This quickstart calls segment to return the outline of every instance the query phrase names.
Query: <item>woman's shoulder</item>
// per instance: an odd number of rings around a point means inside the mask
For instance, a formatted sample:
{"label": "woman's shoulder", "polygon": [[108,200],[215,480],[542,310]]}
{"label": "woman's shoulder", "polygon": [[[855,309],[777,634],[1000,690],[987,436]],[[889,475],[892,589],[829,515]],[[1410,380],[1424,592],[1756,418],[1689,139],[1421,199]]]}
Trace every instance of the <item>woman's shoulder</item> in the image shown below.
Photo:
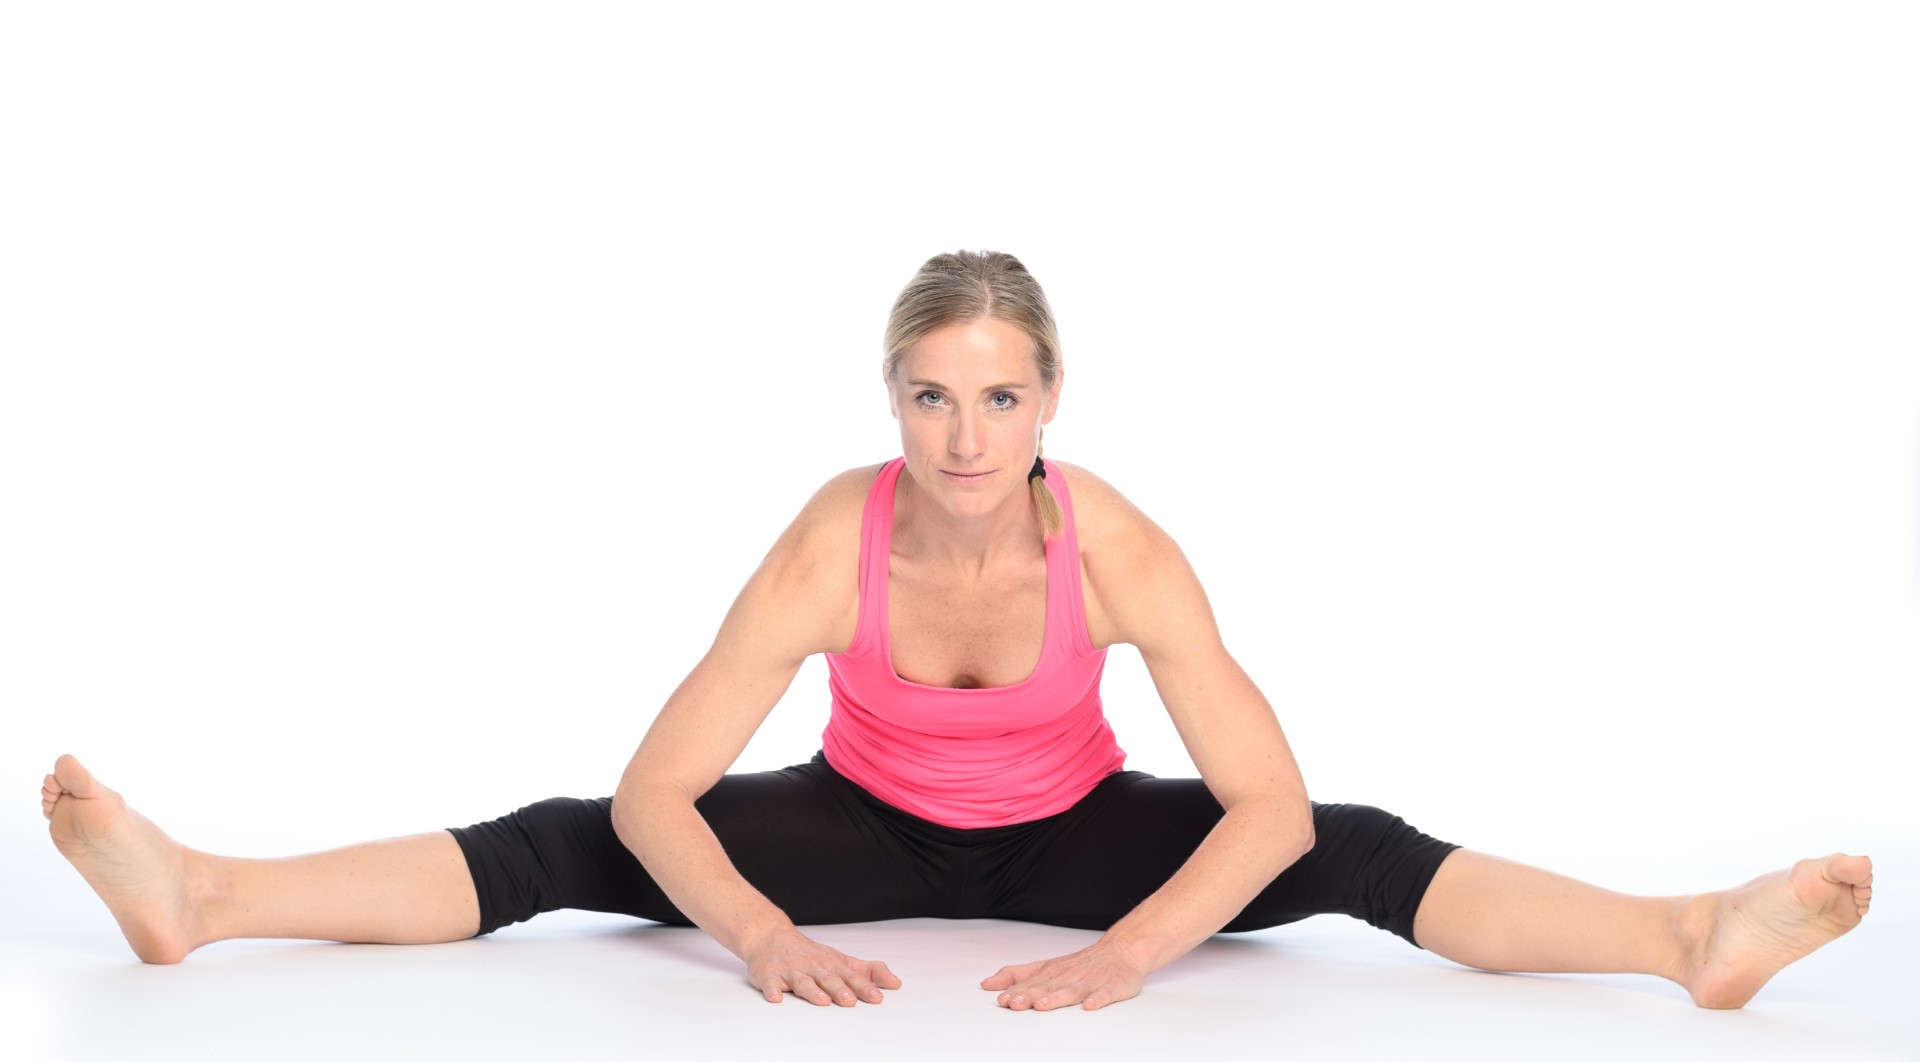
{"label": "woman's shoulder", "polygon": [[795,523],[812,532],[832,534],[845,531],[850,524],[856,537],[864,514],[865,505],[876,478],[887,461],[848,469],[829,478],[817,489],[796,518]]}
{"label": "woman's shoulder", "polygon": [[830,584],[838,585],[848,573],[857,573],[865,507],[876,478],[887,462],[850,468],[829,478],[808,499],[774,548],[775,557],[784,565],[794,568],[797,574],[824,575]]}
{"label": "woman's shoulder", "polygon": [[1076,535],[1083,557],[1092,554],[1126,553],[1145,546],[1156,536],[1165,536],[1149,517],[1110,483],[1083,466],[1053,459],[1054,464],[1065,474],[1070,502],[1073,508]]}
{"label": "woman's shoulder", "polygon": [[1130,636],[1142,619],[1136,614],[1152,596],[1148,592],[1173,580],[1191,579],[1191,570],[1175,541],[1110,483],[1081,466],[1055,460],[1067,479],[1081,564],[1090,636],[1098,646],[1134,639]]}
{"label": "woman's shoulder", "polygon": [[800,509],[775,549],[790,555],[801,554],[817,559],[844,555],[851,545],[856,563],[865,504],[876,476],[884,466],[885,462],[848,469],[827,479]]}
{"label": "woman's shoulder", "polygon": [[867,496],[883,463],[854,468],[832,476],[814,492],[770,550],[756,575],[789,618],[802,621],[809,632],[810,651],[843,651],[852,638],[857,612],[862,519]]}

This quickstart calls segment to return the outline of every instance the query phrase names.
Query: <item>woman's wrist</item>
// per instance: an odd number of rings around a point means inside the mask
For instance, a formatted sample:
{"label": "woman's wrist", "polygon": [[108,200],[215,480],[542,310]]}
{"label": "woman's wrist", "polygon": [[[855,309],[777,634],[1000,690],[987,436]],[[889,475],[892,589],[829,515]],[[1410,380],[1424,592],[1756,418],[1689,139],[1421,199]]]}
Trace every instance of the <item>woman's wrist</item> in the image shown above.
{"label": "woman's wrist", "polygon": [[[1102,940],[1149,973],[1178,959],[1232,920],[1264,888],[1311,847],[1310,818],[1300,830],[1292,829],[1282,813],[1250,802],[1231,806],[1183,867],[1167,882],[1109,929]],[[1278,843],[1270,839],[1293,837],[1304,831],[1306,836]]]}
{"label": "woman's wrist", "polygon": [[1100,941],[1145,975],[1169,964],[1192,949],[1204,936],[1191,942],[1182,942],[1160,934],[1138,930],[1126,925],[1124,920],[1107,931]]}
{"label": "woman's wrist", "polygon": [[773,915],[752,920],[737,929],[731,942],[723,940],[722,944],[743,961],[749,961],[752,953],[763,948],[781,935],[798,932],[795,924],[776,908]]}
{"label": "woman's wrist", "polygon": [[747,953],[794,926],[788,916],[740,875],[692,801],[676,790],[636,788],[615,793],[613,823],[616,834],[679,912],[743,961]]}

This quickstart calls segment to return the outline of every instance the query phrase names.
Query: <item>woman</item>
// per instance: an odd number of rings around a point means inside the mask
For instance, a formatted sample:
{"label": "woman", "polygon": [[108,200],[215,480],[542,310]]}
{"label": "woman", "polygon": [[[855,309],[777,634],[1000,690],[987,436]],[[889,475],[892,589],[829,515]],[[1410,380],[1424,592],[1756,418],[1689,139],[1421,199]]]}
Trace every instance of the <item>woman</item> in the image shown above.
{"label": "woman", "polygon": [[[916,916],[1013,918],[1105,931],[1072,955],[1003,968],[981,983],[1010,1009],[1098,1008],[1139,993],[1144,978],[1215,932],[1263,928],[1326,912],[1350,914],[1463,964],[1498,971],[1648,972],[1676,981],[1703,1007],[1741,1007],[1776,971],[1858,924],[1872,895],[1869,859],[1834,853],[1717,893],[1633,898],[1443,842],[1372,806],[1312,803],[1270,705],[1223,647],[1202,589],[1174,542],[1111,487],[1084,469],[1040,458],[1041,429],[1056,415],[1063,377],[1056,331],[1042,289],[1014,257],[964,252],[931,258],[897,299],[886,331],[884,377],[904,456],[834,477],[808,503],[742,590],[708,652],[661,709],[610,799],[547,799],[490,822],[276,861],[216,857],[178,845],[66,755],[43,782],[43,807],[55,842],[106,902],[141,960],[169,964],[212,940],[256,936],[396,943],[456,941],[565,906],[700,926],[743,961],[750,982],[774,1003],[789,992],[818,1005],[878,1002],[901,982],[883,963],[844,955],[796,926]],[[1202,779],[1159,779],[1131,770],[1102,715],[1097,686],[1107,646],[1136,645]],[[809,654],[827,653],[834,705],[819,755],[785,770],[723,776]]]}

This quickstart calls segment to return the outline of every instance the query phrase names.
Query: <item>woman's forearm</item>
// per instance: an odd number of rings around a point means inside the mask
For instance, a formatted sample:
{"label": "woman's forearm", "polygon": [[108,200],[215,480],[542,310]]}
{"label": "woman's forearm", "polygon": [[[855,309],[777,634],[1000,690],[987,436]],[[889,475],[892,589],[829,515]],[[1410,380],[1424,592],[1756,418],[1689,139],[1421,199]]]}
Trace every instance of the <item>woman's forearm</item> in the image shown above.
{"label": "woman's forearm", "polygon": [[1159,968],[1181,956],[1231,921],[1280,873],[1313,847],[1311,807],[1273,801],[1245,800],[1229,808],[1183,866],[1164,885],[1108,930],[1104,938],[1144,965],[1143,974]]}
{"label": "woman's forearm", "polygon": [[794,928],[788,916],[744,879],[728,858],[713,831],[683,791],[669,786],[623,786],[615,795],[612,810],[614,830],[678,910],[745,962],[748,949],[778,930]]}

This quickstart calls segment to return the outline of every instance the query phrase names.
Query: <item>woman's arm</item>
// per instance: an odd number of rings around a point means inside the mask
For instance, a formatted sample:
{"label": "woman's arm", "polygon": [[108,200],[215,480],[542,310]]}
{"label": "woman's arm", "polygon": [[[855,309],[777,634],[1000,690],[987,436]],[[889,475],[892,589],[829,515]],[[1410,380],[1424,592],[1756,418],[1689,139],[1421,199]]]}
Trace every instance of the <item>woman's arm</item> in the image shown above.
{"label": "woman's arm", "polygon": [[1181,551],[1163,531],[1142,516],[1132,533],[1127,566],[1133,584],[1121,593],[1101,596],[1117,639],[1136,645],[1176,728],[1209,790],[1226,813],[1177,873],[1106,934],[1151,971],[1179,957],[1237,916],[1276,876],[1314,846],[1312,815],[1301,773],[1270,703],[1225,649],[1203,589]]}
{"label": "woman's arm", "polygon": [[1179,957],[1233,919],[1273,879],[1314,845],[1311,810],[1299,769],[1270,704],[1226,650],[1200,581],[1171,537],[1105,483],[1074,467],[1070,479],[1079,523],[1089,624],[1097,645],[1124,642],[1137,646],[1174,724],[1208,788],[1226,813],[1177,873],[1084,952],[1061,959],[1006,968],[982,985],[1004,989],[1002,1001],[1017,1007],[1097,1006],[1136,994],[1143,976]]}
{"label": "woman's arm", "polygon": [[750,980],[773,1002],[787,989],[817,1003],[879,1002],[879,989],[900,984],[882,964],[851,959],[801,936],[789,918],[740,875],[693,803],[720,779],[791,682],[804,659],[815,652],[843,650],[855,622],[860,509],[872,470],[855,470],[824,486],[776,543],[729,610],[710,650],[668,699],[626,768],[612,804],[613,828],[678,910],[747,963]]}

